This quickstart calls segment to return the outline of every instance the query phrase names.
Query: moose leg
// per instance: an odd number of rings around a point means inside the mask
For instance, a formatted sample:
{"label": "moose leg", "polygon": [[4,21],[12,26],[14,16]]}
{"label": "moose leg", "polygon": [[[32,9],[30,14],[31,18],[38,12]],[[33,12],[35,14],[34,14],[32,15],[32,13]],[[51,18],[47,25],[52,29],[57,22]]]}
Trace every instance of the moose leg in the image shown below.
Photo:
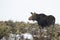
{"label": "moose leg", "polygon": [[40,38],[38,38],[42,40],[41,35],[41,33],[42,29],[40,25],[39,30],[40,28]]}
{"label": "moose leg", "polygon": [[54,25],[53,23],[52,32],[52,40],[55,40],[53,39],[54,29]]}
{"label": "moose leg", "polygon": [[47,30],[47,36],[46,40],[48,40],[48,32],[49,34],[48,30],[48,26],[46,30]]}
{"label": "moose leg", "polygon": [[50,38],[51,35],[49,35],[49,26],[47,26],[46,28],[45,26],[45,31],[43,31],[47,33],[45,34],[46,38],[45,36],[46,40],[51,40],[51,36]]}
{"label": "moose leg", "polygon": [[54,25],[53,23],[52,28],[50,35],[50,39],[53,40],[55,39],[53,39],[54,29]]}

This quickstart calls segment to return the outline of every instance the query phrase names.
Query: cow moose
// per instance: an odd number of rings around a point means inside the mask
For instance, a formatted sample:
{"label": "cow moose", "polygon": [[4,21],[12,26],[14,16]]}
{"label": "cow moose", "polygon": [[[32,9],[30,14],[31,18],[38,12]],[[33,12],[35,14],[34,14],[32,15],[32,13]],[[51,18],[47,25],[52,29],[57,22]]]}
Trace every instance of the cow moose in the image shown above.
{"label": "cow moose", "polygon": [[51,26],[49,25],[54,25],[55,23],[55,17],[51,15],[48,15],[48,16],[42,13],[40,14],[34,13],[36,12],[32,13],[31,11],[32,16],[29,17],[29,20],[37,21],[38,22],[38,26],[39,24],[42,28],[47,27]]}
{"label": "cow moose", "polygon": [[[55,17],[52,15],[46,15],[43,13],[37,14],[36,12],[32,13],[34,12],[31,12],[32,16],[29,17],[29,20],[37,21],[38,24],[40,29],[40,32],[43,31],[41,29],[44,29],[46,27],[50,27],[50,25],[53,25],[52,32],[53,34],[53,30],[55,22]],[[40,34],[40,35],[41,35],[42,34]]]}

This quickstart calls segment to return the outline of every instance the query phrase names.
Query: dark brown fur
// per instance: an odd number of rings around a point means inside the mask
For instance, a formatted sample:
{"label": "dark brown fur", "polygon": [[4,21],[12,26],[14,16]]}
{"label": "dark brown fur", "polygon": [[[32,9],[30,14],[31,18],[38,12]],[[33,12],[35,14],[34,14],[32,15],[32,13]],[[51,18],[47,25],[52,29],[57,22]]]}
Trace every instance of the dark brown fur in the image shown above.
{"label": "dark brown fur", "polygon": [[52,25],[56,24],[55,23],[55,17],[51,15],[48,16],[42,13],[40,14],[34,13],[36,12],[32,13],[31,11],[32,16],[29,17],[29,20],[37,21],[38,22],[38,26],[39,24],[42,28]]}

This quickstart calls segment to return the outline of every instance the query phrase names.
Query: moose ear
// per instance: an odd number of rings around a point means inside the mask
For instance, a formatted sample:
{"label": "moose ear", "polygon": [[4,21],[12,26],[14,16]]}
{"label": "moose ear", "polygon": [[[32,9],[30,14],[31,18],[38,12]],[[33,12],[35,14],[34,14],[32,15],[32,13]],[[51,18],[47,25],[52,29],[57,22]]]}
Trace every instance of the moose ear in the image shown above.
{"label": "moose ear", "polygon": [[33,13],[36,14],[36,12]]}
{"label": "moose ear", "polygon": [[32,11],[31,14],[33,14]]}

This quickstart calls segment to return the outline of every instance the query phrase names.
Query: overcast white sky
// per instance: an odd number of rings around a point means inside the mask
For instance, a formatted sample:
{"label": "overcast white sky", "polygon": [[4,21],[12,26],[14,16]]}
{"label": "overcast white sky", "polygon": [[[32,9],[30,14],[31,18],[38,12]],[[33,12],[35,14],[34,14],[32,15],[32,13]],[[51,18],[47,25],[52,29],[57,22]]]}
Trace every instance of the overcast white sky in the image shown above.
{"label": "overcast white sky", "polygon": [[59,23],[60,25],[60,0],[0,0],[0,20],[4,20],[2,21],[8,20],[19,21],[23,21],[28,22],[28,18],[31,14],[29,13],[31,12],[44,13],[48,15],[54,15],[56,18],[56,23]]}

